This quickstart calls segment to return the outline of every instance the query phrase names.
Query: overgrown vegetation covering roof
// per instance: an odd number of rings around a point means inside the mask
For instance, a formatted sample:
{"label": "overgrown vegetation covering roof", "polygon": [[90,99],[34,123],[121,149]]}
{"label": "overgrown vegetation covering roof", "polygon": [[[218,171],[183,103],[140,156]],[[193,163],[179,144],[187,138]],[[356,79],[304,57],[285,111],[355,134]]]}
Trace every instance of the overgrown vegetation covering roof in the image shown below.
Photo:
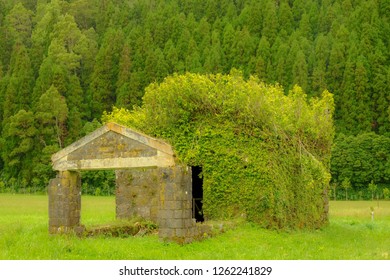
{"label": "overgrown vegetation covering roof", "polygon": [[266,227],[277,228],[285,228],[318,227],[327,221],[326,210],[327,191],[330,178],[329,169],[330,152],[334,131],[332,117],[334,109],[332,94],[324,90],[321,99],[315,98],[309,100],[300,87],[296,86],[286,95],[281,87],[276,85],[267,85],[253,77],[246,79],[237,71],[232,71],[231,75],[213,74],[205,75],[188,73],[183,75],[175,75],[168,77],[161,83],[152,84],[146,89],[142,107],[129,111],[122,109],[115,109],[102,118],[106,121],[115,121],[168,141],[174,148],[180,161],[184,164],[203,167],[204,191],[204,215],[209,218],[228,218],[241,215]]}

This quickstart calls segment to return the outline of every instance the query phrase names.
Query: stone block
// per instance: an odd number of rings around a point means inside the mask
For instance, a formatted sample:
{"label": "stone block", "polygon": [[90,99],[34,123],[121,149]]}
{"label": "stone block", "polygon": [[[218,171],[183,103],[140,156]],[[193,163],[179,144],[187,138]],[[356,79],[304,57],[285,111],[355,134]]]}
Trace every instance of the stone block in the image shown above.
{"label": "stone block", "polygon": [[175,229],[167,228],[162,228],[164,229],[160,229],[159,232],[160,237],[165,238],[173,238],[175,235]]}
{"label": "stone block", "polygon": [[160,229],[164,229],[168,227],[168,220],[166,219],[159,219],[158,221],[159,227]]}
{"label": "stone block", "polygon": [[175,230],[175,236],[178,237],[183,237],[187,236],[187,230],[185,229],[179,228]]}
{"label": "stone block", "polygon": [[180,200],[176,200],[175,202],[174,200],[174,204],[173,208],[174,207],[173,209],[181,209],[179,210],[183,209],[184,201]]}
{"label": "stone block", "polygon": [[173,200],[169,200],[171,201],[165,201],[164,206],[163,204],[164,208],[162,206],[162,209],[171,210],[177,209],[176,206],[175,201]]}
{"label": "stone block", "polygon": [[183,218],[192,220],[192,209],[183,209]]}
{"label": "stone block", "polygon": [[169,219],[172,219],[174,216],[174,210],[166,209],[164,210],[160,210],[160,216],[159,214],[160,218],[171,220]]}
{"label": "stone block", "polygon": [[171,219],[171,221],[169,223],[169,228],[174,229],[178,229],[185,228],[184,224],[184,220],[182,219]]}

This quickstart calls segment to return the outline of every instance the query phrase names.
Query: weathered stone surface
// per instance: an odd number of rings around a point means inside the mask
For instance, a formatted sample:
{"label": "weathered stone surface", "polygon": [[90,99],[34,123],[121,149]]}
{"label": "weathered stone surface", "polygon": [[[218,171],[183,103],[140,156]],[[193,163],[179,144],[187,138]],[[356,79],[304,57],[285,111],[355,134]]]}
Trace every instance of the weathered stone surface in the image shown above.
{"label": "weathered stone surface", "polygon": [[150,147],[135,140],[131,139],[112,131],[110,131],[104,134],[81,147],[77,149],[68,155],[68,160],[80,160],[95,159],[118,158],[150,157],[157,155],[157,150]]}
{"label": "weathered stone surface", "polygon": [[155,222],[157,222],[157,217],[159,209],[159,200],[158,196],[159,192],[158,171],[156,168],[139,168],[141,169],[117,170],[116,173],[116,183],[117,187],[116,192],[116,207],[117,211],[116,214],[117,218],[130,218],[136,216],[140,216],[148,220]]}
{"label": "weathered stone surface", "polygon": [[53,169],[58,171],[71,170],[89,170],[120,169],[160,166],[164,167],[171,166],[175,164],[173,152],[171,146],[163,142],[114,123],[109,123],[60,151],[52,156]]}
{"label": "weathered stone surface", "polygon": [[116,214],[117,218],[125,219],[140,216],[145,219],[153,221],[159,225],[159,235],[161,240],[174,241],[180,243],[187,243],[200,238],[206,230],[195,223],[192,217],[192,182],[191,169],[185,166],[176,165],[172,148],[165,143],[119,125],[111,123],[106,125],[57,153],[52,156],[53,168],[59,172],[56,178],[50,181],[49,190],[49,231],[53,233],[73,231],[83,229],[80,225],[81,195],[81,187],[80,176],[75,170],[116,169]]}
{"label": "weathered stone surface", "polygon": [[75,228],[80,226],[81,195],[81,182],[79,172],[64,171],[59,173],[56,178],[51,180],[48,188],[49,202],[49,233],[59,233],[71,231]]}

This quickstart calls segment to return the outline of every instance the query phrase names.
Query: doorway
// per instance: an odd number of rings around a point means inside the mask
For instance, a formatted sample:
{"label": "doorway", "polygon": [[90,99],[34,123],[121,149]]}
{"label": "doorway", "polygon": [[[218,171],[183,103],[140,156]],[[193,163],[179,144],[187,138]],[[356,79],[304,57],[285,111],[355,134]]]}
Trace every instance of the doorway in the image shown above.
{"label": "doorway", "polygon": [[193,203],[192,201],[193,207],[192,206],[193,212],[193,218],[196,219],[196,222],[202,222],[204,221],[203,210],[203,180],[202,167],[198,166],[193,166],[191,167],[192,175],[192,191]]}

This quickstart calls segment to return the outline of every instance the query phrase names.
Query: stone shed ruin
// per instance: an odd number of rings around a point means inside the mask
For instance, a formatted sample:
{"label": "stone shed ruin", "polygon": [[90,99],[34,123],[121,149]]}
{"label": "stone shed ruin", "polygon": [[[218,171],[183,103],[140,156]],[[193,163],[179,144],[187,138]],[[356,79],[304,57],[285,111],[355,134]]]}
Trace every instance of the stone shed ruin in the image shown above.
{"label": "stone shed ruin", "polygon": [[57,171],[57,177],[51,180],[49,186],[49,232],[54,234],[67,232],[82,228],[80,224],[81,206],[81,179],[79,171],[86,170],[99,170],[112,169],[116,171],[116,217],[122,219],[139,216],[157,223],[159,227],[159,235],[162,240],[173,240],[183,243],[191,242],[195,238],[201,234],[200,227],[196,225],[193,211],[192,172],[191,168],[176,163],[174,154],[171,146],[163,142],[115,123],[107,123],[107,124],[53,155],[52,159],[53,169]]}
{"label": "stone shed ruin", "polygon": [[[297,85],[286,94],[280,86],[266,85],[255,77],[245,78],[239,73],[233,72],[228,75],[203,75],[190,73],[168,77],[160,84],[151,84],[145,91],[142,107],[131,110],[114,108],[111,113],[103,115],[102,120],[108,124],[54,155],[53,160],[54,169],[59,171],[57,178],[52,180],[50,186],[50,232],[66,231],[77,228],[80,222],[80,183],[79,170],[116,169],[117,217],[122,218],[138,215],[154,221],[158,224],[161,239],[189,242],[203,235],[201,231],[208,230],[205,224],[199,225],[195,220],[221,221],[247,220],[269,229],[285,229],[320,228],[328,222],[328,195],[330,176],[329,167],[334,131],[333,121],[334,103],[332,94],[325,90],[321,96],[310,98]],[[154,137],[164,139],[165,143],[125,127],[133,127]],[[122,123],[124,127],[113,123]]]}

